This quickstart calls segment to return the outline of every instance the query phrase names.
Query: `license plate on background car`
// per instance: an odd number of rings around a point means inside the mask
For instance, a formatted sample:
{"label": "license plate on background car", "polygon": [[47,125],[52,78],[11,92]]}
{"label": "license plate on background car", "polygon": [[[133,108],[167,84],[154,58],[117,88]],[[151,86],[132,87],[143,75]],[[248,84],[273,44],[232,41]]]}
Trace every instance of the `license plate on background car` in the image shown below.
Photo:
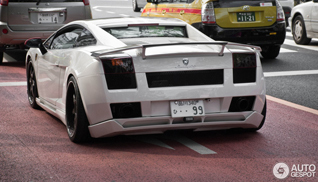
{"label": "license plate on background car", "polygon": [[172,117],[182,117],[199,116],[203,116],[205,115],[204,106],[203,100],[179,100],[177,101],[171,101],[170,103],[171,113]]}
{"label": "license plate on background car", "polygon": [[237,22],[251,22],[255,21],[255,12],[241,12],[237,13]]}
{"label": "license plate on background car", "polygon": [[57,23],[58,21],[58,13],[38,13],[38,23]]}

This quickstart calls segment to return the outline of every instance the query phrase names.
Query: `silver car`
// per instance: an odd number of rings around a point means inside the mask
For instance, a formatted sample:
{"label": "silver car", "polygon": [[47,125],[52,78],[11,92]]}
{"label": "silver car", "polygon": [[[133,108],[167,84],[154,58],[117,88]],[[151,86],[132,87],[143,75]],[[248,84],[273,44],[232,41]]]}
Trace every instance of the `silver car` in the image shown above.
{"label": "silver car", "polygon": [[92,15],[88,0],[8,0],[4,1],[0,0],[0,65],[3,60],[3,54],[6,50],[14,48],[24,48],[23,45],[26,40],[32,37],[38,37],[44,40],[56,30],[65,24],[75,20],[87,19],[91,19]]}
{"label": "silver car", "polygon": [[306,45],[310,43],[312,38],[318,38],[318,0],[314,0],[309,2],[303,3],[294,7],[291,12],[291,17],[289,18],[289,22],[291,26],[291,30],[293,37],[294,40],[296,44]]}
{"label": "silver car", "polygon": [[141,8],[143,8],[147,3],[147,1],[145,0],[132,0],[132,5],[134,13],[135,12],[140,12]]}

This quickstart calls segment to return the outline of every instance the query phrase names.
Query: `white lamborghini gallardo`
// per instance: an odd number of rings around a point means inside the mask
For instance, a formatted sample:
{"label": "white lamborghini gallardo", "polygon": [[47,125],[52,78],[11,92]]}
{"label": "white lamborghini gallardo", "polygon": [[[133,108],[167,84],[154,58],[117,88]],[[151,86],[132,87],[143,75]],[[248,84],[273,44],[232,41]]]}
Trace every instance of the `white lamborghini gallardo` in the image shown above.
{"label": "white lamborghini gallardo", "polygon": [[266,114],[265,82],[260,60],[258,47],[212,40],[190,25],[180,20],[155,18],[130,17],[126,18],[114,18],[71,22],[58,30],[42,43],[41,39],[34,38],[26,41],[25,45],[30,47],[26,57],[28,101],[33,108],[41,107],[61,120],[66,126],[69,138],[76,143],[85,141],[91,137],[95,138],[126,134],[146,134],[161,133],[169,130],[190,129],[198,131],[221,129],[242,128],[249,130],[258,130],[263,126]]}

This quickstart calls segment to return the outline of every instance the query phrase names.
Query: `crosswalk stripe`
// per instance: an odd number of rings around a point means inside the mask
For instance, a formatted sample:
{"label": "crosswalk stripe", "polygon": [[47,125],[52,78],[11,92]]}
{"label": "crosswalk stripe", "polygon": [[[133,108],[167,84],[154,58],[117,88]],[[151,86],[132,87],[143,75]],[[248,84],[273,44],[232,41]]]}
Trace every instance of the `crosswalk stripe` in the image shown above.
{"label": "crosswalk stripe", "polygon": [[299,71],[288,71],[272,72],[264,72],[264,76],[266,77],[270,77],[285,76],[292,76],[307,75],[318,74],[318,70],[303,70]]}
{"label": "crosswalk stripe", "polygon": [[2,82],[1,84],[0,82],[0,87],[9,86],[26,86],[27,84],[27,82]]}
{"label": "crosswalk stripe", "polygon": [[281,46],[280,53],[284,53],[297,52],[297,51],[289,49],[283,48]]}

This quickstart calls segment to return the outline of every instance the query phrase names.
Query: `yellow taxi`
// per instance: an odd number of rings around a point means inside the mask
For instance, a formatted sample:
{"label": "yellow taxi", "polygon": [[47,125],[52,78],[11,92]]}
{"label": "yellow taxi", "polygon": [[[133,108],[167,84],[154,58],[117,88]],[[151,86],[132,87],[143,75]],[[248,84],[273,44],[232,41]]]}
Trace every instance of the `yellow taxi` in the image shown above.
{"label": "yellow taxi", "polygon": [[152,17],[178,18],[190,24],[215,40],[220,40],[257,45],[263,49],[261,53],[264,58],[272,59],[276,58],[285,39],[286,29],[284,11],[278,0],[246,0],[242,1],[232,0],[147,0],[148,4],[144,8],[141,16]]}

